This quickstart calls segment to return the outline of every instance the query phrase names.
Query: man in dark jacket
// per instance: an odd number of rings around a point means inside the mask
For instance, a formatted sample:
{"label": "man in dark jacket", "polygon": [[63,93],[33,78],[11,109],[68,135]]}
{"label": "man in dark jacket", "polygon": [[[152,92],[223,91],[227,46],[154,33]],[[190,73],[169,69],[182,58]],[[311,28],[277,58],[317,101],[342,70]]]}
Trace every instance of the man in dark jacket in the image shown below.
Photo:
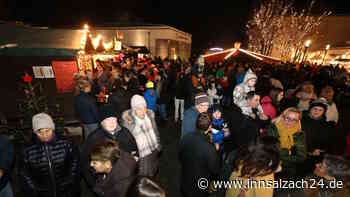
{"label": "man in dark jacket", "polygon": [[86,139],[88,135],[92,132],[97,129],[99,120],[99,116],[98,109],[97,107],[95,98],[89,95],[91,91],[91,86],[87,80],[81,80],[77,82],[80,90],[80,94],[75,97],[75,111],[76,113],[79,117],[83,125],[84,129],[84,135],[85,139]]}
{"label": "man in dark jacket", "polygon": [[108,102],[113,108],[116,113],[118,119],[120,120],[121,118],[121,114],[125,111],[129,109],[130,109],[130,102],[131,98],[133,95],[132,91],[129,91],[127,88],[127,84],[121,81],[116,81],[115,83],[115,87],[113,91],[108,100]]}
{"label": "man in dark jacket", "polygon": [[104,140],[113,140],[119,142],[120,149],[133,155],[136,157],[137,155],[137,150],[136,141],[127,129],[118,124],[117,118],[115,113],[113,109],[109,106],[104,106],[101,111],[101,118],[103,119],[99,128],[89,135],[82,148],[81,159],[81,166],[83,175],[89,187],[92,189],[96,182],[96,177],[94,172],[92,168],[90,167],[89,156],[90,153],[95,144],[100,142]]}
{"label": "man in dark jacket", "polygon": [[306,149],[308,153],[307,158],[303,166],[304,174],[310,173],[314,170],[315,166],[318,162],[322,161],[324,153],[330,153],[330,148],[333,143],[340,143],[334,141],[334,136],[335,127],[333,123],[327,122],[325,114],[327,110],[327,101],[323,98],[319,98],[311,103],[308,111],[304,111],[301,122],[301,127],[305,135]]}
{"label": "man in dark jacket", "polygon": [[186,94],[185,77],[183,73],[180,73],[176,83],[176,87],[175,104],[175,122],[179,121],[178,120],[179,114],[179,108],[180,110],[180,118],[181,122],[183,120],[185,100]]}
{"label": "man in dark jacket", "polygon": [[79,153],[76,147],[73,147],[71,142],[61,137],[55,135],[54,131],[55,126],[51,117],[44,113],[34,115],[32,120],[33,130],[36,137],[33,143],[25,147],[22,152],[19,170],[20,179],[23,183],[22,191],[24,191],[26,196],[35,197],[63,197],[78,196],[80,191],[79,192],[80,184],[78,163],[79,165]]}
{"label": "man in dark jacket", "polygon": [[[208,189],[206,184],[215,178],[219,171],[220,165],[220,160],[214,146],[209,142],[210,138],[209,134],[211,122],[208,113],[201,113],[198,117],[196,125],[197,125],[197,132],[188,134],[184,136],[180,143],[179,159],[182,166],[181,175],[181,191],[184,197],[201,197],[208,196]],[[204,180],[204,186],[202,181],[200,180]],[[199,186],[203,186],[203,188],[199,188]]]}
{"label": "man in dark jacket", "polygon": [[207,112],[209,107],[209,100],[208,96],[204,93],[200,93],[195,96],[195,106],[192,107],[186,110],[184,114],[184,118],[182,122],[182,127],[181,138],[183,138],[186,134],[190,133],[194,133],[196,130],[196,122],[197,118],[200,113]]}
{"label": "man in dark jacket", "polygon": [[236,105],[235,104],[229,109],[225,109],[224,112],[224,116],[227,120],[229,129],[231,133],[229,137],[225,139],[224,144],[224,148],[225,148],[224,152],[228,154],[229,153],[233,150],[237,149],[241,146],[248,145],[255,142],[259,134],[259,126],[258,122],[250,117],[243,114],[242,115],[242,110]]}
{"label": "man in dark jacket", "polygon": [[0,135],[0,196],[3,197],[12,197],[13,195],[10,183],[11,171],[12,162],[13,162],[14,153],[13,147],[6,135]]}

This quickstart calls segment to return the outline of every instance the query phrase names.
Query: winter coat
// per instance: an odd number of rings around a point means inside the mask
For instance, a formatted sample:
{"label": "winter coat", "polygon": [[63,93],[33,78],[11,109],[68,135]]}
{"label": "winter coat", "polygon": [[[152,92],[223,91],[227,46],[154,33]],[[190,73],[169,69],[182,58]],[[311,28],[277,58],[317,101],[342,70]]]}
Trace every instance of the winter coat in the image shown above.
{"label": "winter coat", "polygon": [[[157,105],[156,107],[157,99],[157,95],[156,90],[152,89],[147,89],[144,94],[144,97],[146,101],[147,105],[147,109],[149,109],[153,111],[154,112],[158,111],[157,110]],[[153,91],[153,95],[152,93]]]}
{"label": "winter coat", "polygon": [[236,126],[232,125],[231,125],[230,129],[232,129],[236,132],[232,133],[233,136],[231,137],[234,139],[236,147],[239,147],[254,143],[255,143],[259,135],[259,125],[256,120],[253,119],[248,116],[243,115],[242,120],[242,121],[239,125],[235,125],[239,127],[235,129],[231,128]]}
{"label": "winter coat", "polygon": [[[280,158],[282,162],[282,172],[288,176],[294,177],[297,173],[297,167],[305,161],[306,157],[306,150],[304,133],[301,131],[298,132],[294,133],[293,137],[294,143],[293,147],[289,150],[285,148],[280,148]],[[279,144],[280,143],[280,137],[279,132],[275,124],[272,124],[270,128],[267,131],[267,135],[272,136],[279,140]]]}
{"label": "winter coat", "polygon": [[171,99],[169,83],[169,80],[167,79],[163,79],[159,82],[160,86],[157,91],[158,95],[159,95],[157,99],[158,103],[161,104],[166,104],[170,103]]}
{"label": "winter coat", "polygon": [[95,98],[84,92],[82,92],[77,96],[75,98],[75,111],[76,113],[79,117],[83,124],[94,124],[99,122],[99,114]]}
{"label": "winter coat", "polygon": [[245,73],[242,73],[236,76],[236,84],[238,85],[244,82],[245,74],[247,73],[243,72]]}
{"label": "winter coat", "polygon": [[176,87],[176,93],[175,95],[177,99],[185,99],[186,95],[186,84],[185,77],[181,77],[177,80]]}
{"label": "winter coat", "polygon": [[184,116],[182,121],[182,125],[181,138],[183,138],[186,134],[190,133],[194,133],[196,130],[196,124],[197,118],[199,114],[199,113],[195,107],[194,106],[188,109],[184,112]]}
{"label": "winter coat", "polygon": [[[234,104],[235,104],[242,109],[243,113],[247,114],[245,115],[250,115],[245,113],[245,109],[243,108],[247,108],[247,102],[246,97],[248,92],[253,91],[255,91],[255,87],[249,87],[248,85],[248,81],[252,79],[257,79],[257,76],[250,70],[248,70],[248,71],[245,75],[243,83],[240,84],[236,86],[233,92],[233,98]],[[263,111],[260,104],[259,105],[258,107],[259,113],[263,113]]]}
{"label": "winter coat", "polygon": [[180,143],[179,154],[179,158],[181,165],[181,180],[180,182],[181,190],[185,197],[196,197],[207,196],[209,195],[206,190],[200,190],[197,186],[199,178],[204,178],[210,182],[210,180],[214,180],[220,169],[220,160],[218,155],[213,145],[209,143],[209,142],[206,136],[198,131],[184,136]]}
{"label": "winter coat", "polygon": [[[152,126],[156,136],[160,148],[149,155],[145,157],[139,159],[138,163],[139,175],[143,175],[152,177],[156,175],[158,173],[159,167],[159,161],[161,149],[160,137],[157,126],[155,120],[155,115],[153,111],[149,110],[146,111],[147,115],[150,119],[152,123]],[[135,118],[134,118],[132,114],[132,110],[128,110],[122,113],[122,122],[123,126],[127,128],[133,136],[133,132],[136,126]]]}
{"label": "winter coat", "polygon": [[19,176],[23,183],[23,190],[27,196],[40,197],[53,197],[76,196],[79,191],[80,185],[79,174],[79,151],[73,146],[71,142],[61,137],[56,136],[51,142],[45,143],[40,142],[38,139],[35,139],[33,144],[26,146],[23,150],[21,157],[19,172]]}
{"label": "winter coat", "polygon": [[0,134],[0,168],[3,172],[3,176],[0,179],[0,191],[5,187],[10,180],[11,179],[12,165],[14,157],[14,148],[7,136],[3,135]]}
{"label": "winter coat", "polygon": [[323,150],[327,152],[332,144],[333,138],[334,130],[333,126],[329,123],[323,118],[322,118],[318,120],[312,119],[309,114],[311,112],[307,111],[306,110],[303,114],[302,121],[301,119],[302,128],[305,133],[306,141],[306,147],[308,152],[311,153],[316,149],[318,149]]}
{"label": "winter coat", "polygon": [[265,115],[270,119],[273,120],[277,115],[277,111],[275,107],[272,102],[271,98],[268,96],[266,96],[262,98],[261,102],[261,106]]}
{"label": "winter coat", "polygon": [[91,188],[95,185],[97,177],[93,168],[91,168],[89,160],[89,156],[92,150],[96,143],[106,140],[112,140],[118,142],[119,146],[122,151],[127,152],[133,155],[137,156],[137,148],[135,140],[129,131],[125,128],[118,125],[116,131],[113,135],[101,127],[96,130],[88,136],[82,147],[81,154],[81,165],[82,173],[87,183]]}
{"label": "winter coat", "polygon": [[116,113],[119,120],[121,119],[121,113],[127,110],[130,109],[130,102],[131,98],[133,95],[131,91],[126,90],[122,88],[118,88],[109,96],[108,101],[110,105],[112,105],[113,108]]}
{"label": "winter coat", "polygon": [[235,105],[232,105],[234,106],[229,109],[224,110],[224,116],[227,122],[229,130],[230,130],[231,134],[224,142],[225,152],[230,153],[231,151],[236,149],[240,147],[240,146],[244,146],[255,142],[259,134],[259,126],[256,121],[251,118],[250,117],[243,114],[242,113],[241,109]]}
{"label": "winter coat", "polygon": [[94,188],[95,193],[100,197],[116,197],[114,196],[122,197],[126,197],[127,192],[130,186],[133,182],[136,177],[136,173],[137,167],[135,159],[128,153],[121,151],[119,160],[113,165],[111,172],[104,177],[103,175],[99,175],[97,182]]}

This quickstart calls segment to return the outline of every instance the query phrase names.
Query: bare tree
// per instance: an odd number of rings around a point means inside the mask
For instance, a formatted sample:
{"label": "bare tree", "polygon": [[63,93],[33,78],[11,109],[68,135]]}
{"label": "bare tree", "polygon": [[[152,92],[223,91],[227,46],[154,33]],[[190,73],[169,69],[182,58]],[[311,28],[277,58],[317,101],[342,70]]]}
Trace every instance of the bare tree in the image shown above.
{"label": "bare tree", "polygon": [[247,26],[247,31],[249,39],[249,49],[254,51],[259,52],[265,55],[270,55],[272,50],[274,40],[277,35],[277,32],[281,25],[281,19],[287,14],[289,9],[291,8],[292,4],[286,0],[263,0],[261,3],[259,8],[255,10],[252,19],[248,21]]}
{"label": "bare tree", "polygon": [[247,23],[249,42],[249,49],[267,55],[271,55],[272,48],[278,49],[281,59],[287,61],[297,61],[302,55],[304,47],[304,43],[306,39],[314,38],[319,34],[318,29],[324,18],[332,13],[330,12],[325,12],[318,16],[312,16],[311,11],[316,0],[311,1],[307,8],[301,11],[296,11],[292,6],[294,2],[283,0],[274,0],[270,1],[262,1],[260,7],[256,10],[254,12],[253,18]]}

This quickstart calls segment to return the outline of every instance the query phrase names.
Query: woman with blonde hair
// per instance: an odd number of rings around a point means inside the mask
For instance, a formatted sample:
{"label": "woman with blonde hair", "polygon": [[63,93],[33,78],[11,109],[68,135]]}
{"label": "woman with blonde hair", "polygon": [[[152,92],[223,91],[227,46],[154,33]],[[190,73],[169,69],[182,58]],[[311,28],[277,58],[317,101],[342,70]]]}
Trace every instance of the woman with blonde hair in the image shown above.
{"label": "woman with blonde hair", "polygon": [[282,174],[291,177],[296,177],[297,167],[300,163],[304,162],[306,155],[305,143],[304,138],[304,134],[301,129],[301,113],[297,108],[291,107],[284,110],[282,114],[271,122],[273,123],[267,132],[269,136],[273,136],[279,140],[280,151],[280,155],[282,163]]}

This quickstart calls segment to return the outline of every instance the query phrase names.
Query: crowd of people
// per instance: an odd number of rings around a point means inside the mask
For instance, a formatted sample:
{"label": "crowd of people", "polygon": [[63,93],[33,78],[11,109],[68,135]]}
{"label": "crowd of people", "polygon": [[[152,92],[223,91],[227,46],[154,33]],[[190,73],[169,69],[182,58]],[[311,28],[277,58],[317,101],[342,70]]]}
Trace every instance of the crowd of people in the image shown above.
{"label": "crowd of people", "polygon": [[[117,196],[134,197],[166,196],[166,192],[159,183],[159,173],[160,159],[162,152],[161,135],[165,135],[158,125],[174,122],[179,134],[178,158],[181,165],[180,183],[181,193],[184,197],[217,195],[231,197],[254,196],[273,197],[274,188],[230,188],[222,189],[211,187],[204,189],[197,186],[198,180],[205,178],[209,182],[217,180],[240,180],[246,184],[249,179],[256,180],[296,179],[313,176],[317,176],[329,180],[335,179],[343,181],[345,190],[350,180],[349,146],[346,141],[346,135],[340,122],[344,109],[338,109],[337,103],[342,95],[346,95],[349,87],[349,75],[346,70],[336,67],[319,67],[289,64],[277,65],[258,63],[241,63],[229,61],[206,65],[201,73],[194,61],[150,59],[140,60],[130,57],[117,62],[108,62],[98,61],[95,69],[82,71],[75,75],[75,112],[83,127],[83,144],[76,145],[66,138],[55,133],[55,123],[48,114],[40,113],[32,117],[32,124],[34,140],[21,151],[18,173],[18,186],[27,196],[40,197],[68,197],[81,195],[81,180],[92,194],[101,197]],[[11,143],[1,136],[0,141],[0,196],[12,197],[10,182],[12,159],[14,155]]]}

